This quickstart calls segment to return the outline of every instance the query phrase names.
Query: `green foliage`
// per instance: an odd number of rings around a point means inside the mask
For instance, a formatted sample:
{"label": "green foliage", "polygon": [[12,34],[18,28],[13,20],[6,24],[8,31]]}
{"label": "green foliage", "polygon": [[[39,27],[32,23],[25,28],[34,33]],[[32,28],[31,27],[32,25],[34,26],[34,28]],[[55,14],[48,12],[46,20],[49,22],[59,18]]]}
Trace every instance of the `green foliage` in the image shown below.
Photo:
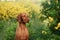
{"label": "green foliage", "polygon": [[[56,7],[60,5],[60,1],[58,0],[59,2],[57,4],[55,0],[50,0],[51,4],[50,3],[49,5],[47,0],[46,3],[42,3],[43,9],[42,8],[42,13],[37,13],[34,11],[30,12],[30,15],[32,15],[32,17],[29,17],[30,19],[29,23],[26,24],[27,27],[29,31],[30,36],[29,34],[29,40],[60,40],[60,35],[58,35],[54,34],[58,32],[59,31],[57,31],[53,28],[57,25],[58,21],[57,14],[60,8]],[[0,20],[0,40],[14,40],[15,39],[15,35],[16,29],[18,23],[17,23],[16,19],[10,18],[12,19],[6,20],[8,21]],[[54,21],[51,23],[49,22],[48,17],[50,16],[54,18]],[[60,30],[59,32],[60,33]]]}
{"label": "green foliage", "polygon": [[[37,15],[33,10],[31,13],[32,17],[30,18],[30,22],[26,24],[27,27],[29,31],[30,36],[29,34],[29,40],[56,40],[54,39],[58,40],[57,39],[59,40],[60,38],[59,39],[60,36],[53,34],[49,28],[50,25],[48,24],[50,24],[48,20],[46,20],[46,18],[43,16],[42,16],[38,18],[38,15],[42,15],[40,14],[37,13]],[[7,21],[1,21],[0,24],[1,22],[2,27],[1,25],[0,27],[3,29],[0,29],[1,30],[2,30],[0,34],[2,34],[0,36],[0,40],[14,40],[15,39],[15,35],[16,29],[18,23],[17,23],[16,19],[11,19]],[[44,20],[45,20],[47,21],[45,23]],[[41,19],[41,17],[43,18],[45,19]],[[3,25],[5,26],[3,27],[2,28]],[[33,15],[34,15],[34,16],[33,17]],[[54,24],[54,23],[53,22],[53,24]]]}
{"label": "green foliage", "polygon": [[[49,0],[49,1],[47,0],[45,3],[42,3],[43,9],[42,9],[42,13],[45,14],[48,17],[48,16],[56,17],[59,10],[59,5],[60,4],[58,0],[57,1],[56,0]],[[58,2],[57,2],[58,1]]]}
{"label": "green foliage", "polygon": [[[60,33],[60,31],[55,29],[54,29],[60,21],[60,14],[59,16],[60,12],[60,1],[58,0],[48,0],[44,3],[42,3],[43,9],[42,8],[42,13],[48,17],[53,17],[54,18],[54,22],[52,23],[50,27],[51,31],[53,31],[53,33],[58,34]],[[60,29],[60,28],[59,27],[59,29]]]}
{"label": "green foliage", "polygon": [[[17,23],[15,22],[11,22],[11,20],[7,21],[1,21],[2,25],[1,27],[0,25],[1,29],[0,30],[1,34],[0,32],[1,36],[0,34],[0,40],[13,40],[15,35],[15,31],[17,26]],[[13,20],[12,19],[12,21],[13,21]]]}

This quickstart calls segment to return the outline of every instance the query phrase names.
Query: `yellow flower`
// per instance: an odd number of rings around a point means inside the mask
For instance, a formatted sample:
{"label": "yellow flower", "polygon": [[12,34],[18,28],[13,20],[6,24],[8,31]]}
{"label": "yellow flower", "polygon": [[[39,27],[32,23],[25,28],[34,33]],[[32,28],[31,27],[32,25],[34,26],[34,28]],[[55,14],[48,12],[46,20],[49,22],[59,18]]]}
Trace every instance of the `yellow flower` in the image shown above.
{"label": "yellow flower", "polygon": [[47,32],[46,31],[42,31],[42,34],[47,34]]}
{"label": "yellow flower", "polygon": [[[34,11],[39,13],[40,11],[40,7],[31,2],[25,3],[27,2],[0,2],[0,14],[2,14],[0,18],[5,19],[3,20],[10,18],[8,17],[16,18],[16,14],[17,15],[22,12],[24,12],[28,13],[32,11],[33,9]],[[32,17],[31,15],[30,17]],[[3,5],[2,6],[2,4],[3,4]],[[2,17],[2,15],[3,15],[3,16]]]}
{"label": "yellow flower", "polygon": [[58,24],[59,28],[60,26],[60,21]]}
{"label": "yellow flower", "polygon": [[6,15],[6,19],[8,19],[8,15]]}
{"label": "yellow flower", "polygon": [[51,17],[49,17],[49,22],[53,22],[53,18]]}
{"label": "yellow flower", "polygon": [[58,28],[59,27],[55,27],[56,31]]}
{"label": "yellow flower", "polygon": [[1,20],[1,16],[0,14],[0,18]]}

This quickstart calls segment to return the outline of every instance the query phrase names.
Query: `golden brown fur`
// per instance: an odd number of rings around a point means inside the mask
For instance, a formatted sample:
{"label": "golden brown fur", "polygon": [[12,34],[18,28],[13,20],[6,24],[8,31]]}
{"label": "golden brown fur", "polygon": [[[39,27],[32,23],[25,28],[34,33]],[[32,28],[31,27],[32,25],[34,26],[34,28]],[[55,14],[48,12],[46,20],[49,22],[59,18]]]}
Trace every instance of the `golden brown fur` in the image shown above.
{"label": "golden brown fur", "polygon": [[16,30],[16,34],[15,39],[18,40],[28,40],[29,36],[29,33],[27,28],[26,27],[26,23],[29,22],[28,15],[25,13],[21,13],[23,14],[20,14],[17,16],[18,26]]}

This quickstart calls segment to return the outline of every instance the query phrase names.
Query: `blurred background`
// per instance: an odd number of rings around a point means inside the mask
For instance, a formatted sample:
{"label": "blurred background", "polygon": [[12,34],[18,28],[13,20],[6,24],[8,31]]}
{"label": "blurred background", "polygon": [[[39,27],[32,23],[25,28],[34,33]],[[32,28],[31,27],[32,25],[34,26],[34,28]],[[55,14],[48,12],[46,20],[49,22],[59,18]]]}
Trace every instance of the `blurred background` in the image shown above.
{"label": "blurred background", "polygon": [[0,0],[0,40],[14,40],[15,39],[15,35],[16,29],[18,25],[18,23],[16,19],[16,16],[21,13],[24,12],[28,14],[29,14],[29,19],[30,19],[29,23],[26,24],[27,27],[29,31],[30,35],[29,40],[60,40],[60,0]]}

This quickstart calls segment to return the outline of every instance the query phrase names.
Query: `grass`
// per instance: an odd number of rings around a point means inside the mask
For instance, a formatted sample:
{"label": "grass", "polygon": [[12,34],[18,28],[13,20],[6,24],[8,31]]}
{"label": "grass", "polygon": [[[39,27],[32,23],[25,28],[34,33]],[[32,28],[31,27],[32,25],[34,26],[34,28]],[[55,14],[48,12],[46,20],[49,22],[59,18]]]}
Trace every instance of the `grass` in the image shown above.
{"label": "grass", "polygon": [[[30,35],[29,40],[60,40],[60,36],[53,33],[52,32],[49,28],[48,23],[47,22],[49,21],[43,22],[46,18],[45,19],[41,19],[41,17],[39,18],[36,17],[39,15],[35,15],[33,11],[32,16],[30,19],[30,22],[26,24],[27,27],[29,31]],[[16,19],[10,19],[12,20],[5,21],[1,20],[0,23],[0,40],[14,40],[15,36],[16,28],[18,23],[17,23]],[[43,16],[42,18],[44,18]]]}

